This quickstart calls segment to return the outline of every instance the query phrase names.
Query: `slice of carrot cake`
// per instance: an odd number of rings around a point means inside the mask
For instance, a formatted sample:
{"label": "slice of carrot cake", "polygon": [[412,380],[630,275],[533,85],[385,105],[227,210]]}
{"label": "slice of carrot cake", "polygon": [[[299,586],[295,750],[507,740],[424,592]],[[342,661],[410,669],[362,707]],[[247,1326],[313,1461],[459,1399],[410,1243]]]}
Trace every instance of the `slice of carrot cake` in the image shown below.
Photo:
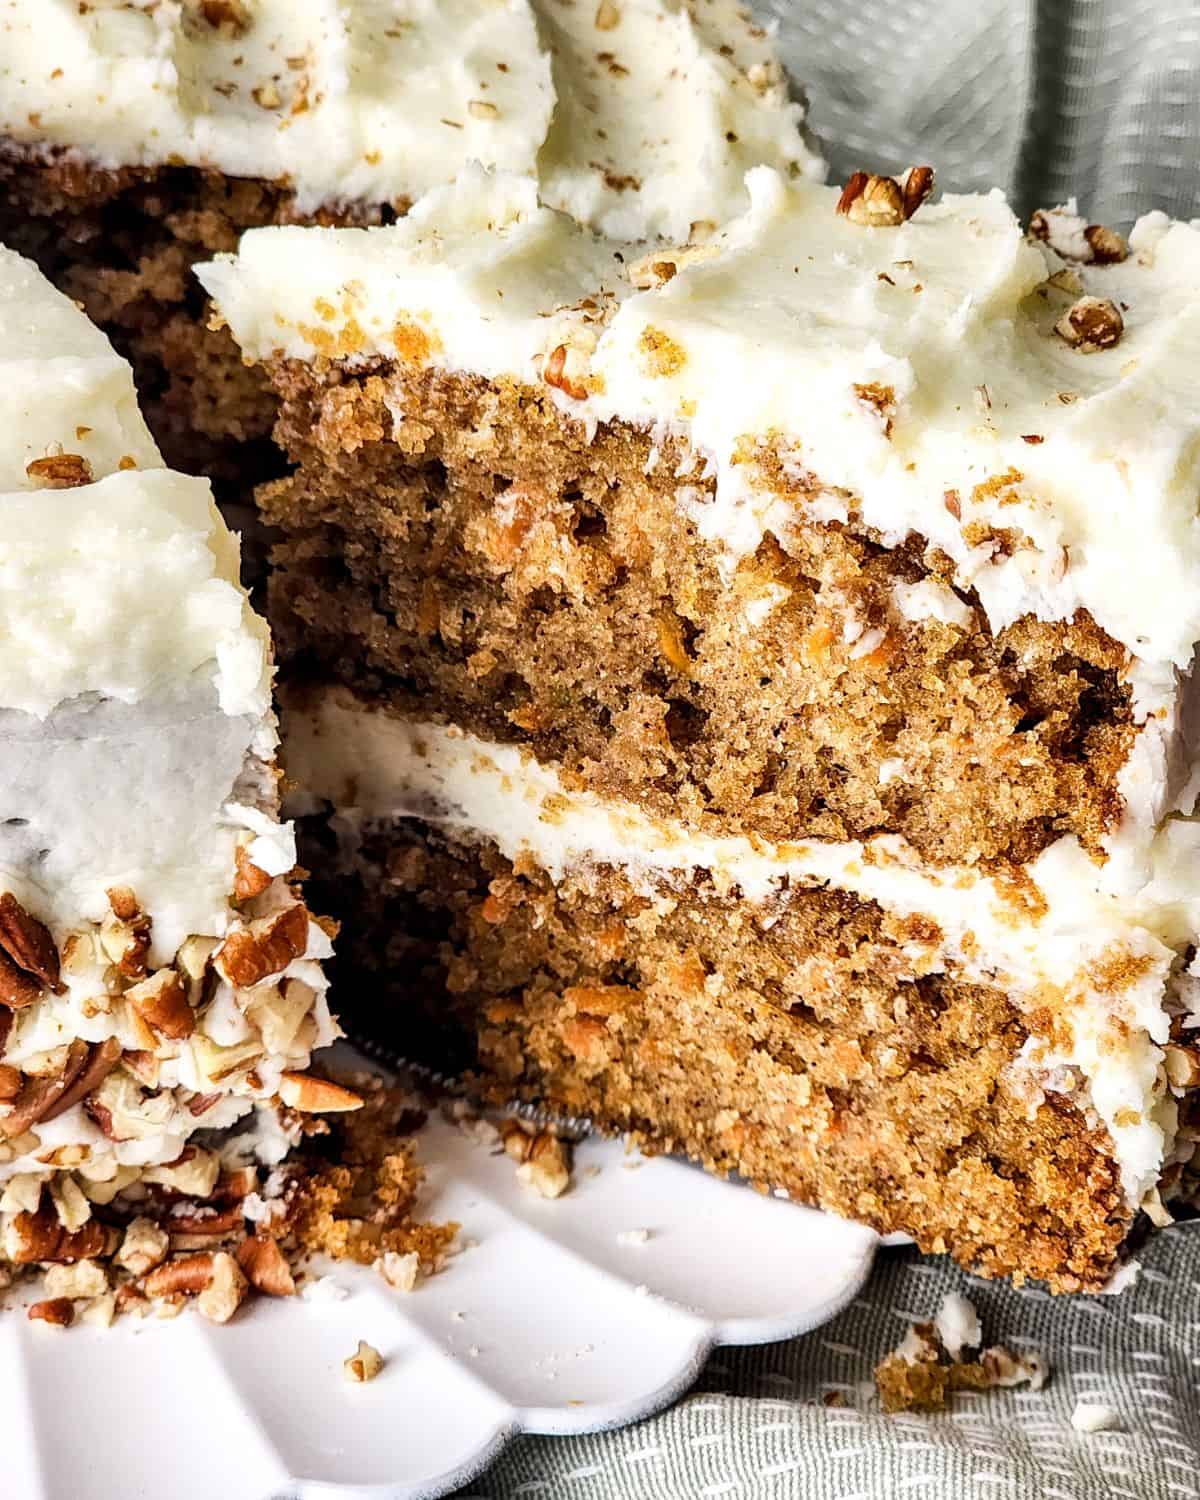
{"label": "slice of carrot cake", "polygon": [[[187,1235],[212,1248],[243,1223],[241,1202],[300,1137],[303,1110],[357,1107],[361,1100],[306,1074],[311,1054],[339,1034],[328,1010],[322,962],[331,952],[329,925],[311,915],[296,883],[294,829],[279,819],[270,637],[238,582],[238,544],[219,518],[207,482],[165,469],[136,404],[130,369],[96,328],[24,258],[0,248],[0,406],[4,417],[0,451],[0,607],[5,645],[0,671],[0,1282],[15,1268],[89,1262],[68,1301],[108,1284],[97,1260],[148,1271]],[[120,1258],[127,1225],[156,1255]]]}
{"label": "slice of carrot cake", "polygon": [[986,1272],[1038,1276],[1061,1290],[1103,1284],[1140,1209],[1155,1217],[1191,1151],[1198,836],[1193,655],[1200,634],[1199,409],[1191,348],[1200,310],[1200,231],[1150,214],[1126,241],[1059,210],[1023,232],[999,193],[929,200],[932,173],[853,178],[842,193],[763,168],[749,174],[750,208],[720,233],[648,253],[596,236],[538,202],[535,181],[474,171],[377,231],[265,229],[199,273],[243,353],[267,370],[284,403],[278,432],[296,472],[261,491],[262,513],[283,532],[270,583],[270,613],[285,665],[285,735],[320,860],[342,866],[327,895],[350,920],[343,996],[359,1027],[448,1047],[498,1095],[539,1099],[953,1254]]}
{"label": "slice of carrot cake", "polygon": [[743,202],[743,172],[761,161],[791,173],[824,170],[802,133],[803,107],[791,99],[767,34],[732,0],[599,0],[565,6],[556,0],[439,0],[401,8],[363,0],[94,0],[0,0],[0,239],[30,255],[101,324],[132,362],[149,423],[170,464],[214,476],[232,490],[278,465],[269,437],[275,407],[269,384],[243,365],[227,335],[207,328],[208,306],[189,269],[195,261],[233,248],[241,231],[255,225],[388,223],[424,191],[450,180],[470,161],[540,176],[546,200],[597,227],[626,237],[685,237],[693,221],[725,219]]}

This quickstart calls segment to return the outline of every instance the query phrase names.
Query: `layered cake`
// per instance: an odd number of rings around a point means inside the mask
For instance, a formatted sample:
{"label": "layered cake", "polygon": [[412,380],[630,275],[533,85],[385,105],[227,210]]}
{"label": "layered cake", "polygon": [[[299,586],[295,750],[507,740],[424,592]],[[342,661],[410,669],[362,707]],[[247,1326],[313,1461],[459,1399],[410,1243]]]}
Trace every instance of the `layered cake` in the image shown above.
{"label": "layered cake", "polygon": [[207,329],[208,308],[189,267],[232,247],[246,227],[284,223],[389,223],[424,191],[450,180],[470,161],[540,176],[546,200],[596,227],[625,237],[686,237],[692,223],[729,215],[743,202],[743,171],[762,161],[789,173],[820,173],[823,165],[802,136],[803,108],[791,99],[766,35],[733,0],[579,0],[424,0],[402,7],[365,0],[99,0],[0,0],[0,239],[30,255],[101,324],[133,363],[148,422],[170,464],[214,476],[231,500],[247,478],[275,471],[278,454],[268,441],[275,408],[269,385],[243,366],[226,334]]}
{"label": "layered cake", "polygon": [[[5,647],[0,676],[0,1276],[49,1265],[65,1301],[110,1294],[110,1269],[129,1277],[153,1270],[175,1250],[209,1251],[245,1234],[244,1203],[302,1136],[305,1111],[357,1109],[362,1099],[306,1072],[312,1053],[335,1038],[321,962],[330,956],[332,924],[311,915],[296,880],[294,829],[280,820],[270,637],[238,581],[238,545],[219,518],[207,482],[167,470],[138,411],[130,369],[86,318],[20,255],[0,249],[0,362],[4,437],[0,442],[0,601]],[[214,1310],[228,1314],[246,1283],[226,1252]],[[212,1253],[186,1289],[205,1291]]]}
{"label": "layered cake", "polygon": [[1104,1285],[1140,1212],[1161,1223],[1193,1147],[1197,829],[1192,661],[1200,629],[1197,403],[1190,351],[1200,310],[1200,230],[1151,214],[1125,240],[1062,209],[1022,229],[1000,195],[930,197],[932,173],[854,177],[841,192],[763,166],[748,175],[749,206],[724,229],[649,250],[596,234],[542,203],[532,178],[472,169],[385,229],[261,229],[198,274],[245,357],[269,376],[283,404],[277,434],[296,470],[260,492],[264,517],[279,530],[269,608],[284,667],[285,735],[317,862],[340,873],[321,892],[347,917],[341,1002],[363,1026],[473,1070],[497,1098],[530,1098],[955,1255],[986,1274],[1036,1276],[1060,1291]]}

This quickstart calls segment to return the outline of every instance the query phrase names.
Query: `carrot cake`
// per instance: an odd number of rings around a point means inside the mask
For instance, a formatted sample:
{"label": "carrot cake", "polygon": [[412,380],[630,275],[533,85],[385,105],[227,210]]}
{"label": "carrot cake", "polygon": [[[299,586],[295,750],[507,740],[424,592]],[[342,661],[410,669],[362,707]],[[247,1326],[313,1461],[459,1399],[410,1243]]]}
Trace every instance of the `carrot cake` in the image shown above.
{"label": "carrot cake", "polygon": [[357,1022],[475,1070],[495,1096],[532,1098],[952,1254],[985,1273],[1040,1277],[1061,1291],[1105,1284],[1140,1213],[1158,1222],[1193,1147],[1198,842],[1193,657],[1200,630],[1197,389],[1190,350],[1200,310],[1200,231],[1152,213],[1125,239],[1062,208],[1022,229],[1000,194],[931,198],[932,172],[853,177],[841,192],[762,166],[748,175],[749,206],[724,229],[651,250],[599,235],[540,202],[533,178],[472,169],[385,229],[259,229],[198,274],[245,357],[268,374],[283,404],[277,432],[295,472],[261,491],[262,514],[283,532],[270,581],[270,615],[283,662],[285,737],[315,863],[339,872],[321,891],[348,919],[341,1002]]}
{"label": "carrot cake", "polygon": [[539,175],[546,200],[609,234],[685,238],[693,222],[727,218],[742,201],[744,170],[763,161],[786,172],[819,174],[824,166],[802,134],[803,107],[791,98],[768,37],[733,0],[439,0],[401,8],[357,0],[335,5],[313,0],[0,0],[0,239],[33,257],[56,284],[80,301],[133,364],[147,420],[170,464],[220,480],[220,499],[236,498],[239,484],[277,469],[278,455],[269,438],[275,408],[269,384],[242,364],[226,333],[206,328],[209,308],[189,270],[195,261],[234,248],[239,232],[256,224],[387,224],[424,191],[450,180],[469,162]]}
{"label": "carrot cake", "polygon": [[0,1280],[31,1266],[89,1263],[77,1286],[108,1284],[95,1262],[120,1256],[128,1223],[165,1258],[183,1234],[210,1246],[242,1221],[241,1201],[301,1137],[305,1110],[358,1108],[360,1098],[306,1074],[312,1052],[335,1039],[322,964],[331,954],[331,924],[310,915],[295,879],[295,832],[279,820],[270,636],[238,581],[239,548],[216,512],[208,483],[166,469],[137,407],[130,369],[80,311],[21,256],[0,248],[0,338],[5,436],[0,441],[0,610],[6,647],[0,667]]}

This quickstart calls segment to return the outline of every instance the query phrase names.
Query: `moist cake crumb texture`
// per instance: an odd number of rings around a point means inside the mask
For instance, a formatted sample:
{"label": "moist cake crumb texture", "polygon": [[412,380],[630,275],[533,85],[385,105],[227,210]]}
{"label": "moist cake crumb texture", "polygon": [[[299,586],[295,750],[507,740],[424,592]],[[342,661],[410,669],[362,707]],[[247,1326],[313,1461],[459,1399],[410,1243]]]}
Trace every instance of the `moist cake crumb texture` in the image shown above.
{"label": "moist cake crumb texture", "polygon": [[[533,183],[475,172],[419,201],[397,225],[364,233],[264,230],[198,273],[246,356],[266,368],[283,402],[276,431],[294,470],[260,490],[261,512],[279,532],[268,598],[285,668],[284,722],[305,836],[354,932],[340,959],[352,1025],[472,1071],[491,1097],[532,1099],[914,1239],[979,1270],[1071,1290],[1105,1285],[1140,1210],[1161,1222],[1192,1150],[1191,968],[1196,942],[1190,669],[1200,623],[1173,590],[1196,571],[1186,497],[1195,489],[1194,401],[1175,333],[1200,307],[1197,233],[1157,216],[1070,259],[1022,231],[999,195],[929,200],[929,173],[824,188],[752,172],[749,209],[725,228],[658,251],[593,237],[538,203]],[[1087,298],[1127,308],[1117,333],[1090,327]]]}
{"label": "moist cake crumb texture", "polygon": [[[1200,636],[1200,450],[1193,352],[1200,316],[1200,231],[1152,213],[1125,238],[1060,207],[1019,226],[1000,194],[937,197],[930,167],[826,187],[767,37],[729,1],[460,4],[396,29],[368,4],[92,8],[0,0],[0,232],[88,310],[133,362],[148,421],[170,463],[212,476],[235,505],[252,487],[274,542],[267,593],[306,893],[279,830],[267,636],[236,589],[237,550],[195,484],[167,471],[111,355],[94,348],[74,438],[48,429],[29,398],[4,497],[15,519],[51,498],[125,613],[169,620],[174,646],[156,657],[150,631],[83,633],[82,615],[0,604],[39,662],[56,630],[79,640],[52,672],[0,666],[19,787],[74,773],[77,750],[39,747],[87,745],[131,720],[146,779],[161,791],[199,756],[214,771],[187,806],[215,829],[205,921],[170,883],[171,859],[92,879],[99,839],[36,840],[18,807],[0,829],[19,875],[0,909],[8,1119],[33,1131],[80,1101],[122,1171],[78,1182],[92,1139],[10,1137],[4,1234],[45,1233],[66,1265],[125,1254],[137,1296],[192,1297],[221,1321],[247,1292],[296,1287],[289,1256],[304,1246],[354,1258],[405,1287],[443,1258],[453,1227],[420,1226],[402,1100],[305,1072],[310,1049],[333,1036],[321,967],[338,917],[341,997],[355,1031],[469,1073],[492,1101],[532,1100],[947,1252],[980,1272],[1092,1290],[1110,1281],[1140,1216],[1165,1224],[1194,1151],[1200,1005],[1195,653]],[[959,1360],[963,1316],[885,1367],[890,1403],[936,1405],[953,1386],[1022,1377],[999,1358]],[[188,1137],[253,1110],[256,1131],[312,1153],[323,1111],[343,1123],[337,1162],[268,1172],[262,1140],[233,1157]],[[199,1119],[123,1173],[126,1126],[150,1092]],[[169,520],[151,539],[140,605],[120,593],[122,527],[157,507]],[[557,1141],[509,1135],[529,1185],[554,1197],[570,1173]],[[47,597],[71,598],[86,570],[34,546],[21,561]],[[68,1322],[92,1281],[59,1273],[36,1316]],[[176,761],[151,765],[145,724],[179,733]],[[145,1203],[119,1252],[111,1204]],[[163,1193],[188,1203],[164,1225]]]}

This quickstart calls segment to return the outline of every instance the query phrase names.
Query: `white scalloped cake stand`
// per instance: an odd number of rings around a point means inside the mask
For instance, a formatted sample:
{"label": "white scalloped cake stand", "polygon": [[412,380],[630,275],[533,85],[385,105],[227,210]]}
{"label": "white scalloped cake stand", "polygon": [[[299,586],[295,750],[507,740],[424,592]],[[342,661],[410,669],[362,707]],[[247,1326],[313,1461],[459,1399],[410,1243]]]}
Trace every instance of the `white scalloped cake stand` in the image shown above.
{"label": "white scalloped cake stand", "polygon": [[[6,1391],[3,1494],[17,1500],[127,1500],[170,1494],[172,1500],[258,1500],[279,1495],[328,1500],[432,1500],[471,1480],[517,1433],[570,1434],[631,1423],[683,1394],[714,1345],[763,1343],[810,1331],[848,1304],[866,1279],[879,1241],[871,1230],[717,1180],[679,1161],[627,1156],[620,1142],[587,1139],[576,1148],[573,1189],[558,1201],[543,1200],[517,1180],[514,1164],[434,1117],[419,1138],[428,1173],[425,1216],[460,1221],[467,1248],[410,1295],[393,1292],[372,1271],[332,1267],[331,1282],[349,1294],[339,1300],[257,1301],[224,1328],[191,1313],[168,1322],[126,1320],[105,1331],[79,1326],[66,1333],[27,1321],[17,1306],[0,1318],[0,1360]],[[363,1338],[387,1361],[374,1382],[356,1387],[345,1380],[341,1366]]]}

